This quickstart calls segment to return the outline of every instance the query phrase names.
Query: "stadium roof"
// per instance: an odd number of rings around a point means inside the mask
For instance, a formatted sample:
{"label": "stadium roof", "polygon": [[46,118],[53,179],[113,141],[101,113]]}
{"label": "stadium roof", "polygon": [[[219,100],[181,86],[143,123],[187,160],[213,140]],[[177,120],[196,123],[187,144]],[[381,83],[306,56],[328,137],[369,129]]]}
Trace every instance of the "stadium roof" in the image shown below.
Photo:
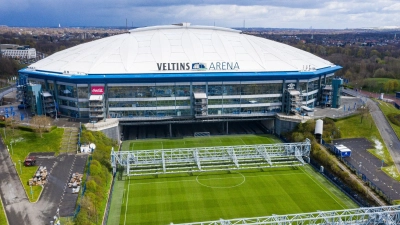
{"label": "stadium roof", "polygon": [[205,26],[192,26],[187,23],[183,24],[140,28],[131,30],[127,33],[121,34],[82,44],[56,53],[31,65],[29,69],[67,75],[114,74],[144,74],[181,73],[238,72],[309,72],[325,68],[336,67],[332,63],[314,55],[291,46],[255,36],[244,34],[236,30],[225,28]]}

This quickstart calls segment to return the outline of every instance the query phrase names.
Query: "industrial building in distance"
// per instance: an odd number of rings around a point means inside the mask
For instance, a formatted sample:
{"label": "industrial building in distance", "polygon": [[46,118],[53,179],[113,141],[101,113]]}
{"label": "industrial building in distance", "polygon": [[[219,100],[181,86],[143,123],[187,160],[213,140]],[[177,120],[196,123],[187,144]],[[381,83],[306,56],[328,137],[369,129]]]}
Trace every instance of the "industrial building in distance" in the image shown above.
{"label": "industrial building in distance", "polygon": [[23,107],[30,107],[32,113],[37,115],[62,116],[95,122],[107,120],[109,118],[118,118],[121,125],[158,124],[188,123],[220,121],[224,122],[237,121],[257,120],[265,122],[265,126],[280,133],[285,125],[281,121],[283,117],[311,113],[315,106],[340,107],[340,97],[341,79],[334,79],[334,72],[342,68],[307,52],[281,43],[242,33],[234,29],[206,26],[192,26],[188,23],[174,25],[137,28],[125,33],[89,42],[58,52],[19,71],[18,90],[18,97]]}
{"label": "industrial building in distance", "polygon": [[37,55],[36,53],[36,49],[34,48],[30,48],[30,46],[21,46],[13,44],[0,44],[0,56],[8,57],[18,59],[35,59]]}

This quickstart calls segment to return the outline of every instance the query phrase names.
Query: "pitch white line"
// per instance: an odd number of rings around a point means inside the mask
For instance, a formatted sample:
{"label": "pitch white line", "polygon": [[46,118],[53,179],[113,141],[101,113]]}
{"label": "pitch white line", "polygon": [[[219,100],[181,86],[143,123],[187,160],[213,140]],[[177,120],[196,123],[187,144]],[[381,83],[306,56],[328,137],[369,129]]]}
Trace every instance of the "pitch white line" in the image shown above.
{"label": "pitch white line", "polygon": [[129,178],[128,190],[126,196],[126,206],[124,220],[124,225],[126,225],[126,221],[127,211],[128,205],[128,201],[129,197],[128,199],[129,194],[130,184],[130,180]]}
{"label": "pitch white line", "polygon": [[[130,181],[129,184],[130,185],[145,184],[152,184],[169,183],[183,182],[188,181],[197,181],[194,179],[189,179],[191,180],[186,180],[168,181],[152,182],[148,182],[134,183],[130,184]],[[248,178],[253,177],[264,177],[273,176],[277,176],[277,174],[273,175],[266,175],[248,176],[243,176]],[[204,180],[217,180],[230,179],[230,177],[226,177],[228,178],[217,178],[201,179]],[[279,174],[279,176],[293,175],[300,174],[304,174],[304,172],[302,173],[293,173],[283,174]],[[129,189],[128,190],[129,192]]]}
{"label": "pitch white line", "polygon": [[346,209],[346,207],[345,207],[338,202],[333,196],[332,198],[332,194],[327,192],[324,188],[311,177],[307,172],[302,169],[304,168],[300,168],[304,173],[306,175],[316,184],[326,193],[329,194],[327,195],[337,202],[343,209]]}

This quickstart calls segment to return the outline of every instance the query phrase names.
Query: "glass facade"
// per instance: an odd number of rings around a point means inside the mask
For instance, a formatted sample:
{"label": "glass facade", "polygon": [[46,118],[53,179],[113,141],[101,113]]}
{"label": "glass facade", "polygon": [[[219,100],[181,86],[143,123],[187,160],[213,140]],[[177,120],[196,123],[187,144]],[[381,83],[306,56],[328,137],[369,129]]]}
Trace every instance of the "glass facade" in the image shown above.
{"label": "glass facade", "polygon": [[77,89],[76,85],[70,84],[72,85],[58,84],[57,83],[58,96],[62,96],[72,98],[77,98]]}
{"label": "glass facade", "polygon": [[308,90],[307,92],[312,92],[310,91],[318,90],[319,86],[319,80],[316,80],[308,82],[308,87],[307,91]]}
{"label": "glass facade", "polygon": [[[206,98],[206,115],[243,114],[243,115],[256,114],[265,114],[281,112],[282,102],[283,81],[259,82],[222,82],[215,82],[156,83],[136,84],[105,84],[104,95],[105,102],[104,113],[107,117],[116,118],[157,117],[193,117],[195,114],[194,106],[195,104],[194,93],[202,93]],[[77,85],[54,81],[46,82],[43,80],[33,79],[34,82],[42,85],[51,93],[55,95],[62,115],[70,117],[75,117],[88,118],[90,109],[91,84],[83,84]],[[319,93],[308,94],[320,88],[319,79],[311,81],[305,81],[299,82],[296,88],[302,91],[302,101],[310,107],[314,107],[314,103]],[[327,83],[332,81],[333,76],[325,78]]]}
{"label": "glass facade", "polygon": [[85,99],[89,98],[89,91],[88,87],[78,87],[77,90],[78,94],[78,98],[82,98]]}

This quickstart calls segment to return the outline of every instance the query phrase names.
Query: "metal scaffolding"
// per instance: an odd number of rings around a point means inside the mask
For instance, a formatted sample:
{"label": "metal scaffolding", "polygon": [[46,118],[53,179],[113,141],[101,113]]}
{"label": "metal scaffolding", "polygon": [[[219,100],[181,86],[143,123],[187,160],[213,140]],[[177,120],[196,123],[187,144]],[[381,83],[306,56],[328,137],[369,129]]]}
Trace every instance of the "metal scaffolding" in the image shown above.
{"label": "metal scaffolding", "polygon": [[166,149],[150,150],[124,151],[111,151],[111,162],[114,169],[119,165],[125,166],[127,176],[149,175],[175,173],[227,170],[252,169],[258,168],[297,166],[306,164],[302,158],[309,159],[311,143],[307,138],[305,142],[255,145],[227,146],[191,148]]}
{"label": "metal scaffolding", "polygon": [[396,205],[394,206],[388,206],[365,208],[331,211],[321,211],[309,213],[282,215],[274,215],[265,217],[245,218],[226,220],[222,219],[215,221],[188,223],[184,223],[187,225],[240,225],[238,224],[259,225],[318,225],[316,224],[325,225],[396,225],[400,224],[400,205]]}

